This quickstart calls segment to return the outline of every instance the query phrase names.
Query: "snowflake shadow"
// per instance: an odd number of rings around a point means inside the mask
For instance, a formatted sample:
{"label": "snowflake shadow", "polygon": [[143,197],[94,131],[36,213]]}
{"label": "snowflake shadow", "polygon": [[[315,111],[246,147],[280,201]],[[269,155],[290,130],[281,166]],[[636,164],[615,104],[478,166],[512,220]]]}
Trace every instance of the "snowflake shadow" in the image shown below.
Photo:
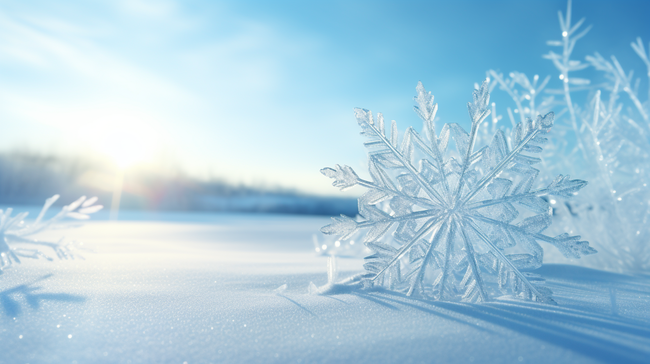
{"label": "snowflake shadow", "polygon": [[[579,315],[567,310],[561,310],[555,307],[549,310],[545,311],[537,307],[529,307],[521,303],[498,304],[485,304],[481,305],[457,303],[437,302],[435,306],[505,328],[568,350],[573,351],[600,361],[611,362],[646,363],[650,354],[649,345],[650,330],[641,327],[631,328],[626,324],[622,324],[613,319],[606,321],[599,317],[590,317],[587,313]],[[624,342],[620,337],[627,337]]]}
{"label": "snowflake shadow", "polygon": [[[392,310],[403,311],[413,309],[471,327],[484,333],[500,334],[503,329],[544,342],[599,361],[612,362],[646,363],[650,353],[650,325],[642,318],[629,316],[627,308],[645,304],[650,298],[650,281],[645,277],[637,277],[595,270],[583,267],[562,265],[548,265],[539,270],[557,293],[558,305],[551,305],[515,299],[501,299],[479,304],[448,301],[435,301],[410,297],[400,293],[380,288],[369,291],[349,292],[354,296],[364,299]],[[613,288],[617,292],[616,297],[610,297]],[[606,305],[611,301],[611,311]]]}
{"label": "snowflake shadow", "polygon": [[41,306],[43,301],[76,302],[85,302],[86,298],[82,296],[63,293],[42,293],[34,292],[42,288],[38,286],[33,286],[38,282],[50,278],[53,274],[49,274],[37,279],[33,283],[19,285],[0,292],[0,304],[5,313],[9,317],[18,317],[23,311],[21,303],[18,298],[20,297],[34,310],[38,310]]}
{"label": "snowflake shadow", "polygon": [[311,310],[307,309],[305,306],[290,298],[283,294],[276,294],[276,296],[281,297],[287,300],[292,303],[299,308],[308,314],[313,317],[318,318],[318,315],[314,314]]}
{"label": "snowflake shadow", "polygon": [[[353,295],[376,303],[393,310],[402,311],[395,305],[401,305],[421,311],[425,313],[435,315],[443,319],[469,326],[480,331],[494,333],[492,330],[477,326],[469,321],[448,315],[442,312],[437,307],[427,308],[426,305],[431,305],[433,302],[416,299],[412,297],[408,297],[388,290],[378,290],[378,294],[366,293],[353,293]],[[389,296],[395,296],[393,298]]]}
{"label": "snowflake shadow", "polygon": [[[518,300],[496,301],[479,305],[475,304],[450,302],[429,302],[430,305],[510,330],[580,354],[600,361],[613,362],[646,363],[650,353],[650,326],[640,318],[627,316],[626,307],[642,305],[650,299],[650,283],[647,279],[575,266],[561,265],[548,265],[539,270],[557,293],[559,307]],[[561,285],[570,285],[565,298],[562,293]],[[609,300],[612,307],[610,312],[606,307]],[[618,293],[618,303],[616,296],[612,296],[613,289]]]}

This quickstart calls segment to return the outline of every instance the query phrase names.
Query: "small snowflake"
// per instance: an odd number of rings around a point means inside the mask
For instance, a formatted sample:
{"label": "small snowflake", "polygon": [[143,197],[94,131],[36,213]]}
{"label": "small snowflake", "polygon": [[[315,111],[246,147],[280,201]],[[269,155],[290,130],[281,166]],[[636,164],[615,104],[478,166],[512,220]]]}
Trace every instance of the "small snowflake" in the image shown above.
{"label": "small snowflake", "polygon": [[322,233],[339,235],[343,240],[363,229],[368,229],[363,242],[375,253],[366,259],[365,269],[369,272],[366,284],[439,300],[459,300],[469,302],[482,302],[504,294],[535,301],[554,303],[549,289],[543,286],[544,280],[530,271],[542,266],[543,250],[538,241],[552,244],[568,257],[576,258],[597,252],[578,236],[561,235],[554,237],[541,234],[551,223],[552,209],[544,196],[572,196],[587,183],[583,181],[560,175],[547,186],[537,189],[531,189],[539,171],[532,166],[541,160],[523,153],[539,153],[554,119],[553,113],[518,123],[508,139],[501,129],[495,133],[490,144],[475,151],[478,126],[490,114],[488,85],[485,81],[473,94],[473,101],[468,104],[472,126],[469,134],[457,124],[445,124],[437,137],[435,132],[434,119],[438,108],[431,95],[418,83],[415,110],[424,123],[422,136],[409,127],[400,139],[395,121],[391,123],[390,133],[386,135],[383,116],[379,113],[374,121],[371,111],[355,108],[355,116],[367,140],[365,144],[369,151],[369,180],[362,179],[348,165],[321,169],[322,174],[334,179],[333,185],[344,189],[359,185],[369,189],[359,200],[360,221],[344,216],[333,218],[334,222],[322,228]]}
{"label": "small snowflake", "polygon": [[[64,243],[62,239],[57,242],[51,242],[28,238],[33,235],[55,227],[62,219],[69,218],[80,220],[90,219],[89,215],[102,209],[103,205],[95,205],[97,197],[87,199],[84,195],[72,203],[63,207],[60,212],[45,221],[44,216],[52,205],[59,199],[60,195],[55,195],[47,199],[41,211],[35,220],[29,224],[24,221],[28,214],[24,212],[12,217],[13,209],[0,210],[0,271],[16,263],[21,263],[20,257],[33,258],[39,258],[52,259],[33,246],[46,247],[52,249],[59,259],[73,259],[78,255],[74,253],[75,246],[71,243]],[[24,245],[31,246],[33,248],[25,248]]]}

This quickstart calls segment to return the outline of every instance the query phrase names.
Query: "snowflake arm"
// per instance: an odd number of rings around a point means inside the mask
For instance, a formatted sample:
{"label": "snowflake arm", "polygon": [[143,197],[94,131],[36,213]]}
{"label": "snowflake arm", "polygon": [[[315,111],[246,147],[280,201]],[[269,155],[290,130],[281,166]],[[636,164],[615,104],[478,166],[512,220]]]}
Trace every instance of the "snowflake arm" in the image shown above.
{"label": "snowflake arm", "polygon": [[494,205],[499,204],[521,201],[537,197],[550,196],[572,197],[579,190],[587,185],[587,182],[582,180],[570,180],[570,176],[565,176],[559,175],[547,188],[541,189],[531,192],[501,197],[502,198],[484,200],[466,205],[468,209],[477,209]]}
{"label": "snowflake arm", "polygon": [[[459,229],[462,235],[463,241],[465,248],[469,253],[469,262],[471,266],[471,273],[474,277],[475,284],[483,301],[489,301],[489,298],[485,290],[483,280],[480,273],[479,266],[473,246],[470,241],[467,234],[467,229],[464,225],[463,221],[458,221]],[[474,289],[472,289],[467,291],[468,293]]]}
{"label": "snowflake arm", "polygon": [[[597,251],[588,245],[587,241],[579,241],[581,237],[579,236],[570,236],[567,234],[562,234],[554,238],[537,232],[535,233],[528,229],[506,223],[483,216],[477,215],[469,215],[473,218],[494,226],[497,226],[519,234],[530,236],[537,240],[543,241],[551,244],[557,247],[563,255],[569,258],[579,258],[584,255],[595,254]],[[540,231],[547,227],[545,226]]]}
{"label": "snowflake arm", "polygon": [[466,219],[467,223],[476,235],[489,247],[491,252],[498,257],[501,263],[508,265],[511,270],[517,277],[527,288],[533,294],[543,302],[552,303],[552,299],[538,292],[538,291],[526,278],[519,270],[490,240],[476,225],[471,219]]}
{"label": "snowflake arm", "polygon": [[410,156],[413,151],[413,146],[410,137],[410,133],[406,133],[401,147],[401,151],[397,149],[398,139],[398,135],[396,123],[392,121],[391,130],[391,140],[387,139],[384,129],[383,115],[378,114],[378,125],[379,129],[374,125],[372,114],[369,110],[356,108],[355,113],[358,122],[362,129],[362,135],[366,136],[371,140],[363,144],[369,149],[378,148],[377,150],[371,150],[370,155],[382,158],[388,163],[394,163],[400,167],[406,168],[413,178],[417,181],[421,188],[425,190],[429,196],[436,200],[438,203],[442,203],[442,198],[439,193],[432,189],[429,185],[412,165],[410,160]]}
{"label": "snowflake arm", "polygon": [[465,156],[463,159],[463,164],[458,184],[454,194],[455,204],[459,200],[462,188],[465,182],[465,174],[471,163],[471,158],[476,138],[476,132],[481,122],[488,116],[491,111],[488,107],[489,101],[488,83],[484,81],[481,87],[473,92],[473,103],[468,103],[468,109],[472,123],[469,138],[469,142],[466,148]]}
{"label": "snowflake arm", "polygon": [[438,245],[442,237],[450,232],[448,230],[449,224],[444,222],[443,224],[441,220],[441,226],[439,226],[434,235],[431,243],[423,258],[419,259],[422,261],[420,265],[417,269],[417,274],[413,280],[412,279],[411,285],[407,293],[408,297],[413,294],[416,287],[422,280],[422,276],[430,260],[434,259],[432,254],[434,250]]}
{"label": "snowflake arm", "polygon": [[390,184],[390,180],[382,178],[375,183],[359,178],[351,167],[347,166],[348,165],[341,166],[337,164],[334,168],[327,167],[320,170],[321,173],[326,176],[335,179],[332,186],[339,187],[344,190],[357,185],[369,188],[377,194],[375,198],[377,201],[390,195],[398,196],[405,199],[409,200],[415,204],[431,207],[436,207],[437,205],[430,203],[428,200],[408,195],[396,189],[394,185],[387,186],[386,184]]}
{"label": "snowflake arm", "polygon": [[536,122],[532,122],[519,123],[514,131],[514,140],[516,144],[515,148],[496,166],[492,170],[488,175],[484,176],[477,186],[464,198],[464,204],[473,198],[483,188],[502,172],[510,162],[524,150],[541,151],[541,148],[538,147],[534,149],[528,144],[536,138],[541,131],[548,131],[553,124],[554,113],[550,112],[543,117],[538,115]]}
{"label": "snowflake arm", "polygon": [[376,273],[376,275],[371,279],[374,281],[378,279],[386,270],[390,268],[409,251],[409,249],[428,233],[435,229],[436,232],[440,231],[440,226],[443,222],[434,218],[428,220],[424,225],[411,240],[410,242],[401,247],[391,259],[385,263],[384,267]]}
{"label": "snowflake arm", "polygon": [[[417,133],[413,133],[413,138],[419,146],[435,157],[436,167],[441,176],[444,190],[448,194],[451,192],[447,181],[447,177],[444,168],[444,163],[443,156],[435,132],[435,127],[434,120],[438,109],[438,105],[434,103],[434,96],[429,92],[427,92],[421,82],[418,82],[416,89],[417,95],[414,100],[419,104],[413,108],[423,121],[426,128],[426,135],[430,141],[431,146],[430,150]],[[413,128],[409,128],[409,132],[413,132]]]}

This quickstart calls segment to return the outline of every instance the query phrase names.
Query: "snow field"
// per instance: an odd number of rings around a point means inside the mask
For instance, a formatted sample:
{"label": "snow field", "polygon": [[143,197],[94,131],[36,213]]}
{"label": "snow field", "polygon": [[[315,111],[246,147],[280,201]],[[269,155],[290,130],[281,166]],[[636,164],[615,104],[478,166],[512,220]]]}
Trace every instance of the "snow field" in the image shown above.
{"label": "snow field", "polygon": [[[216,215],[209,223],[171,222],[92,222],[73,231],[52,230],[42,237],[72,236],[84,242],[86,260],[63,261],[27,260],[0,274],[0,363],[422,363],[491,362],[514,363],[558,362],[563,363],[619,362],[644,363],[650,355],[650,278],[629,276],[566,265],[546,265],[537,271],[546,278],[559,306],[501,299],[487,304],[423,301],[384,291],[358,292],[332,296],[307,295],[309,281],[321,286],[327,282],[326,258],[315,256],[310,236],[329,220],[324,218],[260,215]],[[340,278],[362,270],[362,260],[339,259]],[[272,291],[285,283],[288,289],[279,295]]]}

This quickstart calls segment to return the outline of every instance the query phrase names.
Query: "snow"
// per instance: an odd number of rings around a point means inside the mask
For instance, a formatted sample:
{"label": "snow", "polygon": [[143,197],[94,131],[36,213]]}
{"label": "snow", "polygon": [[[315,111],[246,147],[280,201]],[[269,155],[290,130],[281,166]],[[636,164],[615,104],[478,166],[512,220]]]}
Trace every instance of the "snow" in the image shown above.
{"label": "snow", "polygon": [[[84,242],[86,260],[25,260],[0,274],[0,363],[375,363],[466,362],[535,363],[647,362],[650,352],[650,277],[624,275],[567,265],[546,265],[538,270],[553,291],[557,306],[522,301],[502,300],[481,304],[424,301],[385,291],[358,291],[332,296],[308,295],[308,283],[327,284],[326,257],[315,255],[311,235],[328,222],[328,218],[289,216],[229,214],[206,214],[200,223],[178,213],[165,221],[93,221],[78,229],[48,231],[38,237],[54,239],[63,236]],[[362,271],[362,259],[338,259],[339,278]]]}

